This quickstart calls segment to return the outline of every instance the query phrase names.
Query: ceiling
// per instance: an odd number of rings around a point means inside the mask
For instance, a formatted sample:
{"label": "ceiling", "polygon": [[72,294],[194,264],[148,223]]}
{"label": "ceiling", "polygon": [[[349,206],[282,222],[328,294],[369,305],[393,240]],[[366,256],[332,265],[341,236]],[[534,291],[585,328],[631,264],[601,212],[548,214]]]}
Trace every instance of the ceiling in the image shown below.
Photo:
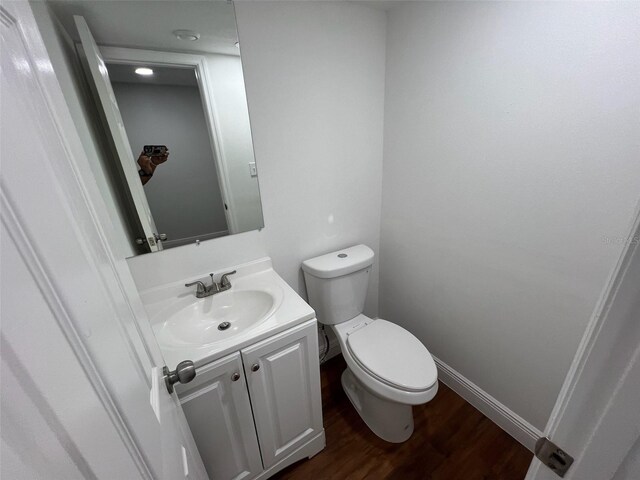
{"label": "ceiling", "polygon": [[141,66],[139,65],[107,63],[106,65],[111,82],[116,83],[124,83],[145,84],[158,85],[189,86],[198,87],[198,85],[194,68],[167,67],[150,66],[153,70],[153,75],[149,76],[142,76],[135,73],[135,69]]}
{"label": "ceiling", "polygon": [[[207,53],[220,53],[239,56],[239,50],[234,44],[238,41],[233,4],[222,0],[51,0],[47,2],[66,30],[75,41],[79,40],[72,15],[80,15],[85,18],[98,44],[103,45],[151,49],[156,50]],[[173,30],[192,30],[200,33],[200,39],[194,42],[176,39]]]}

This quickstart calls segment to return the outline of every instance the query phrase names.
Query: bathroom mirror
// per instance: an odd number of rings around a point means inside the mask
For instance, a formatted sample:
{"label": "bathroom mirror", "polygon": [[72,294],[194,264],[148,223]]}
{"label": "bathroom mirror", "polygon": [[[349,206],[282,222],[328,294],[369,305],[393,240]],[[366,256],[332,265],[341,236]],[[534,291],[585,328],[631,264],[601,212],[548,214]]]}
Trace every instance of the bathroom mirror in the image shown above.
{"label": "bathroom mirror", "polygon": [[112,152],[111,178],[117,179],[122,193],[120,208],[132,227],[131,240],[139,253],[152,252],[264,227],[258,183],[258,171],[255,163],[233,3],[217,1],[132,1],[56,0],[48,3],[76,46]]}

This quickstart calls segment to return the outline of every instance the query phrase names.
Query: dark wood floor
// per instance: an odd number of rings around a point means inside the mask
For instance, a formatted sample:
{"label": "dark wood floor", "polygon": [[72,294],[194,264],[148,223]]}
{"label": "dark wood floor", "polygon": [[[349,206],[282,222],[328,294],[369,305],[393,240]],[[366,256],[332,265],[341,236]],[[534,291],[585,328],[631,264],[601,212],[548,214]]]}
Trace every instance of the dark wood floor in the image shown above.
{"label": "dark wood floor", "polygon": [[495,480],[522,480],[532,459],[532,454],[441,382],[436,397],[426,405],[414,407],[415,431],[407,442],[398,445],[385,442],[374,435],[359,417],[342,390],[340,376],[346,365],[341,355],[321,366],[324,423],[327,443],[326,448],[312,459],[298,462],[271,478],[282,480],[286,479],[305,480],[343,479],[356,480],[364,479],[423,480],[474,480],[478,479]]}

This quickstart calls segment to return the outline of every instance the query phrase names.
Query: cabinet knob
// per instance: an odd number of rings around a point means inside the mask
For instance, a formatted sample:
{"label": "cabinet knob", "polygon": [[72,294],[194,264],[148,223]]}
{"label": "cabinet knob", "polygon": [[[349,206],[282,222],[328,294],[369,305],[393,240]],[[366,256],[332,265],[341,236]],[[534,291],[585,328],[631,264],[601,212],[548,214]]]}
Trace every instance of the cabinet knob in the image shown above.
{"label": "cabinet knob", "polygon": [[260,367],[261,366],[257,363],[256,363],[251,366],[251,371],[254,372],[258,371]]}
{"label": "cabinet knob", "polygon": [[240,378],[240,374],[237,372],[236,372],[232,374],[231,379],[234,382],[239,380]]}

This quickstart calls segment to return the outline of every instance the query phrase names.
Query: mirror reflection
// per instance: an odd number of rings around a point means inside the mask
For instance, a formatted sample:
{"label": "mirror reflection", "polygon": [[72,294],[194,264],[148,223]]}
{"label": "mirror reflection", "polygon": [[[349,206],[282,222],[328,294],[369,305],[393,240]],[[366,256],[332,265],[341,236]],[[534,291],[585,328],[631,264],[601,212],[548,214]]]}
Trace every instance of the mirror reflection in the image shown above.
{"label": "mirror reflection", "polygon": [[[167,235],[167,240],[163,242],[164,248],[228,234],[228,229],[220,184],[194,69],[170,67],[140,67],[133,65],[107,63],[108,72],[120,110],[132,152],[138,155],[136,164],[148,203],[159,231]],[[142,68],[146,68],[150,73],[143,76],[135,73]]]}
{"label": "mirror reflection", "polygon": [[113,151],[113,166],[123,187],[125,213],[134,227],[131,240],[137,243],[140,253],[160,250],[264,227],[258,184],[258,172],[254,157],[248,111],[233,7],[232,3],[208,1],[189,2],[171,1],[50,1],[55,13],[76,44],[93,95]]}

